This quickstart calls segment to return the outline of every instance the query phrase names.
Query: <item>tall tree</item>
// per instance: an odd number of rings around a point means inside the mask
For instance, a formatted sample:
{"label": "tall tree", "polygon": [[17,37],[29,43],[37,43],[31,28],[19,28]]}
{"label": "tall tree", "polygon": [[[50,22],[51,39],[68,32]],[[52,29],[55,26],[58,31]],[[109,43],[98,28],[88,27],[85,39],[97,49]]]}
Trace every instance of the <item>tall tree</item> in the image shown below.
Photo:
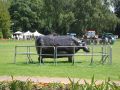
{"label": "tall tree", "polygon": [[32,31],[37,30],[41,31],[42,28],[43,31],[52,32],[56,32],[60,34],[65,34],[68,32],[75,32],[78,34],[82,34],[86,31],[84,30],[91,30],[89,29],[95,30],[100,33],[101,32],[107,31],[111,30],[112,31],[116,25],[117,19],[113,12],[111,12],[108,7],[114,3],[110,3],[114,0],[12,0],[14,1],[11,6],[10,10],[10,14],[13,22],[14,23],[14,27],[12,28],[15,28],[14,31],[18,30],[25,31],[29,30]]}
{"label": "tall tree", "polygon": [[80,33],[85,31],[86,30],[95,30],[99,33],[107,30],[111,30],[114,26],[116,24],[117,20],[116,16],[110,11],[108,5],[105,3],[103,3],[103,0],[77,0],[76,3],[76,8],[75,12],[76,18],[76,23],[74,24],[81,26],[79,27],[77,32],[79,32]]}
{"label": "tall tree", "polygon": [[50,32],[56,32],[60,34],[65,34],[70,31],[69,30],[71,24],[74,20],[74,13],[72,12],[72,8],[73,10],[75,0],[44,0],[44,15],[45,19],[44,19],[46,23],[46,26]]}
{"label": "tall tree", "polygon": [[41,12],[42,4],[43,4],[42,0],[13,0],[12,4],[9,10],[10,12],[11,18],[14,24],[13,26],[14,30],[13,30],[14,32],[18,30],[23,31],[28,31],[28,30],[32,31],[39,30],[41,25],[41,14],[40,16]]}
{"label": "tall tree", "polygon": [[10,29],[11,23],[10,24],[11,20],[10,22],[10,16],[8,11],[8,7],[6,6],[8,6],[6,1],[5,3],[4,0],[2,1],[0,0],[0,32],[2,32],[3,39],[4,38],[9,38],[10,33]]}
{"label": "tall tree", "polygon": [[120,38],[120,0],[115,0],[118,2],[116,3],[115,4],[115,13],[116,15],[119,19],[119,24],[118,22],[117,26],[115,30],[115,33],[117,36],[118,34]]}

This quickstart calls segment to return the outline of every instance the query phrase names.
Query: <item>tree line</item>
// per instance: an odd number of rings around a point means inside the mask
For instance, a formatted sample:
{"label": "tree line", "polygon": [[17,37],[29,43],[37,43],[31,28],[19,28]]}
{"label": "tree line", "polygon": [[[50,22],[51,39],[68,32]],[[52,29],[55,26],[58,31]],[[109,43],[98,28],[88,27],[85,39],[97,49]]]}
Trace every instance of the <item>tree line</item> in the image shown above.
{"label": "tree line", "polygon": [[[110,10],[110,6],[114,6],[116,8],[120,5],[116,5],[118,4],[119,0],[0,0],[0,37],[7,38],[11,35],[9,34],[19,30],[24,32],[28,31],[28,30],[32,32],[37,30],[38,31],[44,34],[57,33],[61,35],[64,35],[69,32],[69,33],[72,32],[77,34],[78,35],[83,35],[86,31],[87,30],[94,30],[99,34],[105,32],[110,32],[114,33],[115,31],[116,26],[119,25],[120,19],[119,21],[119,17],[117,14]],[[120,13],[120,12],[117,8],[117,12]]]}

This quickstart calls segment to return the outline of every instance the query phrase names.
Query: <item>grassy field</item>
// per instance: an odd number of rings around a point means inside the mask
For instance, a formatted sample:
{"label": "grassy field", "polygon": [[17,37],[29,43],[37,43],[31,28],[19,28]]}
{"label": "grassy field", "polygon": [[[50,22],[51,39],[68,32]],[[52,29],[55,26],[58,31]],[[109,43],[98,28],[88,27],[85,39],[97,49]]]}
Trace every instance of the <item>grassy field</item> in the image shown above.
{"label": "grassy field", "polygon": [[56,77],[72,77],[86,79],[92,79],[90,78],[94,75],[96,79],[105,79],[109,77],[114,80],[120,80],[120,40],[117,40],[113,46],[113,61],[112,65],[107,64],[107,63],[103,65],[99,63],[100,57],[95,57],[94,62],[91,66],[90,64],[90,60],[91,58],[87,56],[80,56],[75,58],[76,63],[73,66],[72,64],[67,62],[67,58],[59,59],[57,65],[55,66],[53,62],[53,59],[45,59],[45,64],[40,66],[37,60],[38,55],[37,57],[36,55],[32,56],[34,63],[35,64],[26,64],[27,57],[24,55],[17,55],[16,62],[16,64],[13,64],[14,55],[14,51],[15,45],[34,45],[34,41],[23,41],[5,40],[0,40],[0,73],[1,77],[3,75],[23,76],[39,76]]}

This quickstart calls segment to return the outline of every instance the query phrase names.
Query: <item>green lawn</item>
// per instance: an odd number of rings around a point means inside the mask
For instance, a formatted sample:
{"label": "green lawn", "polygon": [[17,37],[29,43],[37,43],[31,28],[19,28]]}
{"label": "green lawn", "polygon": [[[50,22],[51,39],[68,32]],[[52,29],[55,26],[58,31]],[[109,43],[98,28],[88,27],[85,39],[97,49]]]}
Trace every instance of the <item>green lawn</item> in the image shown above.
{"label": "green lawn", "polygon": [[113,63],[112,65],[106,64],[105,65],[99,64],[100,57],[95,57],[94,62],[91,66],[90,63],[90,57],[88,56],[80,56],[75,58],[76,63],[73,66],[72,64],[67,62],[67,58],[59,59],[57,65],[55,66],[53,62],[53,59],[45,59],[45,64],[43,65],[39,65],[37,58],[39,56],[32,56],[33,60],[34,60],[34,64],[26,64],[26,60],[27,60],[26,56],[22,55],[17,55],[16,61],[17,60],[16,64],[13,64],[14,54],[14,49],[15,45],[34,45],[34,41],[23,41],[5,40],[0,40],[0,73],[1,77],[3,75],[23,76],[39,76],[56,77],[69,77],[82,78],[91,79],[92,76],[95,75],[95,78],[98,79],[104,79],[108,77],[112,77],[110,78],[114,80],[119,80],[120,74],[120,40],[117,40],[113,46]]}

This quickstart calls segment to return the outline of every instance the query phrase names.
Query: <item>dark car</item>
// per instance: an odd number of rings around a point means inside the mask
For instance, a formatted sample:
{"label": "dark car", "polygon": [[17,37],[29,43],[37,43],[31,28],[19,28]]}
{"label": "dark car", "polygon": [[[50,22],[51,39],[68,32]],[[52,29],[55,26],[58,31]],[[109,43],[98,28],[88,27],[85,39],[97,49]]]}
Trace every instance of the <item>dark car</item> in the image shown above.
{"label": "dark car", "polygon": [[113,34],[111,33],[104,33],[101,38],[101,39],[106,43],[114,44],[115,40],[115,38]]}

